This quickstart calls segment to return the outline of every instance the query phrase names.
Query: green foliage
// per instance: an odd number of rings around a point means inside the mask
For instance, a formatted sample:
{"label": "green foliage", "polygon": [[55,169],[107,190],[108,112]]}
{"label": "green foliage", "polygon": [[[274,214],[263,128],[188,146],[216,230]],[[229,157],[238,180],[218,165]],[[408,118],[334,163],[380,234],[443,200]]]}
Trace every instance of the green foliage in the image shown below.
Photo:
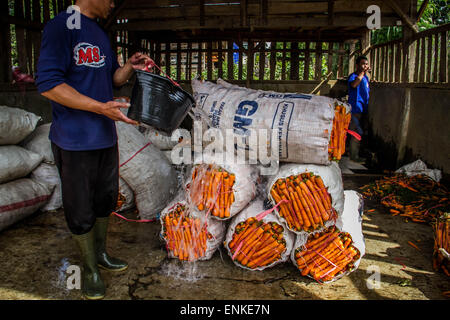
{"label": "green foliage", "polygon": [[[440,25],[446,24],[450,22],[450,7],[447,0],[429,0],[427,7],[422,16],[420,20],[417,24],[420,31],[422,31],[436,27]],[[389,41],[398,39],[402,37],[402,27],[398,26],[392,26],[388,27],[384,27],[378,30],[373,30],[371,35],[372,37],[372,44],[374,45],[384,43]],[[424,0],[418,0],[417,8],[420,8]]]}

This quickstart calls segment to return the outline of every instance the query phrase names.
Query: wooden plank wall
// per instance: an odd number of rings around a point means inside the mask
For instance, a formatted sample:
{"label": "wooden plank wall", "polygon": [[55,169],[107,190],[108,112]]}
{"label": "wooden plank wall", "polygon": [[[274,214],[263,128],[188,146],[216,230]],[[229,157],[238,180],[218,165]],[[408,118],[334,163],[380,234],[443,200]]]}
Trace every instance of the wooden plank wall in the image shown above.
{"label": "wooden plank wall", "polygon": [[[450,24],[444,25],[415,34],[411,40],[415,52],[414,56],[409,58],[411,63],[414,62],[414,67],[412,79],[414,83],[448,83],[449,66],[448,62],[449,38]],[[404,40],[400,39],[371,47],[369,53],[371,61],[372,73],[372,78],[379,82],[395,83],[408,82],[406,78],[407,74],[406,70],[408,62],[403,51]]]}
{"label": "wooden plank wall", "polygon": [[3,50],[1,50],[0,56],[1,60],[0,65],[0,82],[12,82],[12,77],[11,70],[12,66],[19,66],[23,73],[35,75],[39,56],[42,30],[46,22],[61,12],[66,10],[68,6],[72,5],[76,1],[72,0],[19,0],[11,1],[3,0],[1,6],[1,14],[2,18],[0,23],[1,33],[0,39]]}

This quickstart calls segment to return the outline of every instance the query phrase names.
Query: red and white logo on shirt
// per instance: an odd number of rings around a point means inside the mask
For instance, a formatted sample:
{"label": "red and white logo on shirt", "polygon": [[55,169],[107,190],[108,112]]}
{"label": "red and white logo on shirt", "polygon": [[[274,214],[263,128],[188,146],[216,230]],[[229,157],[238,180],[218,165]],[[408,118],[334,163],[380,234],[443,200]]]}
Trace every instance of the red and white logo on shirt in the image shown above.
{"label": "red and white logo on shirt", "polygon": [[105,63],[106,56],[101,55],[100,48],[85,42],[82,42],[77,44],[74,48],[74,59],[77,66],[84,66],[97,68],[104,67]]}

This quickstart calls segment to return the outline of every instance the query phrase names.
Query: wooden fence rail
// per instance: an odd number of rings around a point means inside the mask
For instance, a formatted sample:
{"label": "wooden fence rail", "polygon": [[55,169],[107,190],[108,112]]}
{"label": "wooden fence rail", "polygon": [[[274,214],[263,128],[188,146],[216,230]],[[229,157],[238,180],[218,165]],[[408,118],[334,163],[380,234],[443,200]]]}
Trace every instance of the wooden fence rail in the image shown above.
{"label": "wooden fence rail", "polygon": [[333,79],[341,78],[348,75],[350,69],[349,64],[350,48],[348,44],[341,43],[313,42],[261,41],[250,39],[243,41],[226,39],[215,41],[184,40],[173,42],[164,42],[142,39],[136,47],[123,41],[120,35],[117,46],[123,52],[128,48],[146,51],[166,73],[178,81],[189,80],[199,75],[205,80],[215,80],[219,78],[227,80],[265,81],[288,80],[321,80],[327,76],[329,72],[333,72]]}
{"label": "wooden fence rail", "polygon": [[[368,55],[370,56],[372,69],[372,78],[377,81],[382,82],[398,83],[402,82],[425,83],[448,83],[449,79],[449,39],[450,23],[415,34],[414,34],[410,42],[401,39],[388,42],[383,44],[372,46],[369,50]],[[405,53],[404,45],[413,46],[413,54],[409,56]],[[408,80],[408,71],[407,69],[410,64],[414,66],[412,74]]]}

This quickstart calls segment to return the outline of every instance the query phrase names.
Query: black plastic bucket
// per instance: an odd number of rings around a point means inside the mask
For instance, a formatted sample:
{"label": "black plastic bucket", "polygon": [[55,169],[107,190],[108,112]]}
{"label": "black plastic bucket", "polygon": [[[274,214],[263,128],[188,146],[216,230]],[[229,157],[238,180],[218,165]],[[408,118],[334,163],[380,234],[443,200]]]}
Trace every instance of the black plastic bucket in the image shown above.
{"label": "black plastic bucket", "polygon": [[146,71],[136,70],[136,81],[133,88],[130,106],[127,116],[131,119],[138,121],[170,134],[180,125],[195,102],[194,98],[190,94],[174,84],[170,80],[165,77],[154,74]]}

